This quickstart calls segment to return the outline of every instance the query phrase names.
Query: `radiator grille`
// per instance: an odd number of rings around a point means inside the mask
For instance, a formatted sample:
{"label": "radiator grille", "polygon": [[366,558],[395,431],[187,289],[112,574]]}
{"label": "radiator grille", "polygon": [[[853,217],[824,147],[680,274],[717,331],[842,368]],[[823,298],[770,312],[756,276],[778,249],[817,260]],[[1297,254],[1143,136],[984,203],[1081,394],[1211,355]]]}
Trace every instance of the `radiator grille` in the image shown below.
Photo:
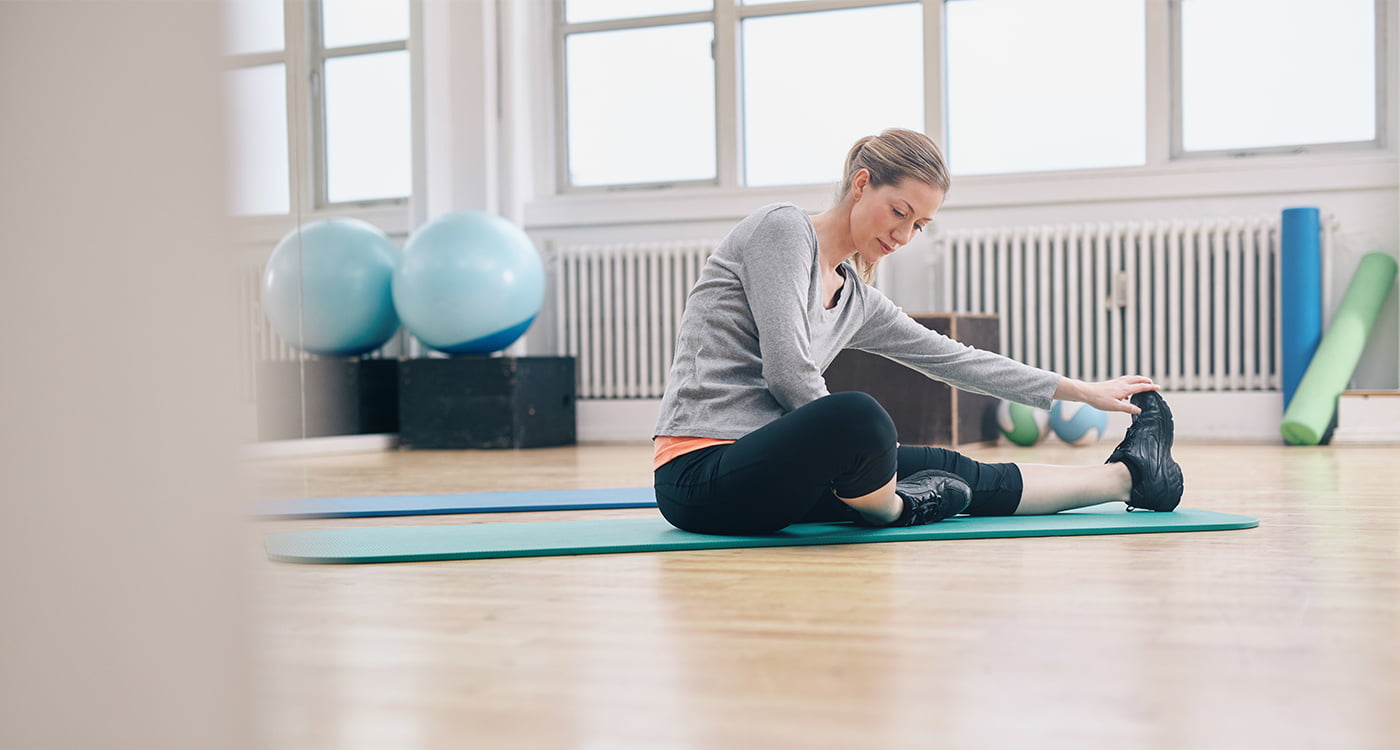
{"label": "radiator grille", "polygon": [[560,246],[554,251],[559,280],[555,296],[560,352],[577,358],[579,398],[661,398],[685,301],[715,243],[709,242],[681,242],[671,243]]}
{"label": "radiator grille", "polygon": [[[1005,228],[946,232],[936,240],[933,261],[934,283],[942,305],[958,312],[998,313],[1004,353],[1015,359],[1076,378],[1100,380],[1123,374],[1145,374],[1168,389],[1201,391],[1274,390],[1280,388],[1279,271],[1279,219],[1233,219]],[[1324,254],[1334,226],[1324,231]]]}

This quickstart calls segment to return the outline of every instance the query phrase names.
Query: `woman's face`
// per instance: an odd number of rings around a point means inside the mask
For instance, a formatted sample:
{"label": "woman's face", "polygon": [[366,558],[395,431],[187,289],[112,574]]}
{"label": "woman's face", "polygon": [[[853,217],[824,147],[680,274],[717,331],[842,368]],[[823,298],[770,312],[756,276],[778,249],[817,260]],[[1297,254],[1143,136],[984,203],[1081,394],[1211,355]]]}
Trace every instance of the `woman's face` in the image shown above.
{"label": "woman's face", "polygon": [[870,262],[877,262],[907,243],[928,224],[944,200],[945,194],[940,190],[919,180],[907,178],[892,185],[870,186],[868,172],[861,170],[852,182],[852,196],[855,200],[851,214],[851,234],[857,253]]}

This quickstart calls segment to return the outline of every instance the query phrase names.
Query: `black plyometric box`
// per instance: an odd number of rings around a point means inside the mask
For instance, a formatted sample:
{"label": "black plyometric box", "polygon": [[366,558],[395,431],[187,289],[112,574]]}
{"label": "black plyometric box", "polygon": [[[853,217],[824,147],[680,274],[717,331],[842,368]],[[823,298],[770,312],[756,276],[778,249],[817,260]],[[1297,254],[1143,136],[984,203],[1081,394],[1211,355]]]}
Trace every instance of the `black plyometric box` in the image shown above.
{"label": "black plyometric box", "polygon": [[386,434],[399,432],[399,408],[398,399],[399,361],[395,359],[368,359],[360,361],[360,381],[359,385],[360,434]]}
{"label": "black plyometric box", "polygon": [[[997,398],[958,390],[946,384],[931,379],[917,371],[880,356],[856,350],[846,350],[839,354],[824,374],[830,392],[861,391],[873,396],[890,415],[895,424],[900,442],[909,445],[953,446],[996,441],[998,434],[996,423]],[[1000,353],[999,321],[997,315],[950,313],[946,314],[918,314],[910,316],[922,325],[975,348]]]}
{"label": "black plyometric box", "polygon": [[450,358],[401,360],[399,370],[399,446],[404,449],[507,449],[570,445],[576,443],[576,408],[575,361],[573,357],[515,357],[459,356]]}
{"label": "black plyometric box", "polygon": [[309,358],[301,361],[268,362],[258,363],[256,370],[258,436],[261,441],[364,434],[393,433],[398,431],[397,360],[383,359],[330,358]]}

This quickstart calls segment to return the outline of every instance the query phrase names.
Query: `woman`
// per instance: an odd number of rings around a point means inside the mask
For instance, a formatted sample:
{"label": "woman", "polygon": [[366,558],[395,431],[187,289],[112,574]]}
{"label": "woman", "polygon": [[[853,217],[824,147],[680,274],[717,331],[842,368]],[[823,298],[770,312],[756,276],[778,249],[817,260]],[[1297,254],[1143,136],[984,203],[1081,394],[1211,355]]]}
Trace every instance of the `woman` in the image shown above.
{"label": "woman", "polygon": [[[931,140],[917,132],[893,129],[859,140],[848,154],[838,203],[812,218],[791,204],[770,204],[739,223],[710,257],[689,296],[655,432],[655,491],[662,514],[679,529],[712,534],[768,534],[794,523],[845,520],[876,526],[924,524],[965,512],[975,515],[1043,514],[1110,501],[1158,511],[1174,510],[1182,495],[1182,472],[1171,456],[1172,415],[1149,378],[1134,375],[1093,383],[1067,378],[955,342],[917,324],[870,285],[875,265],[926,227],[943,202],[950,181],[941,152]],[[1057,398],[1136,415],[1124,439],[1103,466],[1072,467],[980,463],[947,449],[898,445],[893,421],[874,399],[862,393],[828,394],[821,374],[843,347],[881,354],[956,387],[1046,408]]]}

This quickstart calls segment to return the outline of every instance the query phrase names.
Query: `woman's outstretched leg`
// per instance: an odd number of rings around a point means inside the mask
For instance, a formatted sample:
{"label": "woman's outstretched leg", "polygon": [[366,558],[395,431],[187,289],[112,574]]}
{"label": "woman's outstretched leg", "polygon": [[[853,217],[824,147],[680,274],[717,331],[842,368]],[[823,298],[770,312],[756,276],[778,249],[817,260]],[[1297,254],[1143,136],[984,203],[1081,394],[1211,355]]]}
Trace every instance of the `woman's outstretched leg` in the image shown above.
{"label": "woman's outstretched leg", "polygon": [[1045,514],[1106,502],[1126,502],[1129,507],[1159,511],[1171,511],[1178,505],[1184,486],[1181,469],[1171,456],[1174,431],[1171,413],[1163,398],[1156,391],[1143,391],[1132,396],[1132,403],[1140,409],[1121,442],[1102,466],[1067,467],[1038,465],[1024,465],[1020,467],[1023,479],[1023,496],[1016,513],[1020,515]]}
{"label": "woman's outstretched leg", "polygon": [[963,477],[972,488],[973,498],[967,512],[972,515],[1030,515],[1047,514],[1109,502],[1126,502],[1130,508],[1171,511],[1179,504],[1183,489],[1181,469],[1171,456],[1173,431],[1170,411],[1159,394],[1149,391],[1133,395],[1133,403],[1141,409],[1121,442],[1104,465],[1074,466],[978,462],[953,451],[935,448],[901,447],[899,454],[899,476],[926,468],[944,469]]}
{"label": "woman's outstretched leg", "polygon": [[1127,502],[1132,488],[1132,477],[1126,466],[1118,462],[1100,465],[1068,466],[1033,464],[1016,464],[1022,476],[1023,489],[1020,502],[1015,511],[1015,515],[1034,515],[1047,514],[1109,502]]}

